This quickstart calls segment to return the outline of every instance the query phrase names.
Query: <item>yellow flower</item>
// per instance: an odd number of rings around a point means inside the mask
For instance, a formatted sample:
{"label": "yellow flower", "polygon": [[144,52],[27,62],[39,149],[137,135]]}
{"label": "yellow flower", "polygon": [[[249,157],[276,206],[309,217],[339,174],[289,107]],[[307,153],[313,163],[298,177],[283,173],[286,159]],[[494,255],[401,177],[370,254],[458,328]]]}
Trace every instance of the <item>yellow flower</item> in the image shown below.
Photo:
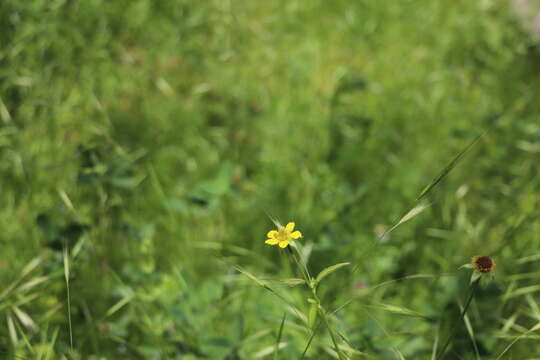
{"label": "yellow flower", "polygon": [[279,226],[277,230],[272,230],[267,233],[268,238],[264,243],[271,245],[278,245],[282,248],[286,248],[293,239],[297,239],[302,237],[301,231],[294,231],[295,223],[290,221],[285,227]]}
{"label": "yellow flower", "polygon": [[475,270],[482,273],[489,273],[493,271],[496,267],[496,263],[495,262],[491,257],[487,256],[473,256],[472,261],[472,265]]}

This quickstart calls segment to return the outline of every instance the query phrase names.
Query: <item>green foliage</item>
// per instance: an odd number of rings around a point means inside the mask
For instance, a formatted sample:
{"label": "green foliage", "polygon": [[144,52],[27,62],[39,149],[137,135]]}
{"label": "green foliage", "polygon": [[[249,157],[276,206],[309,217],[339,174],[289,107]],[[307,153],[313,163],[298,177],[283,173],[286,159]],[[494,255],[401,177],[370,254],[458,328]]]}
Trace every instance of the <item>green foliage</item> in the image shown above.
{"label": "green foliage", "polygon": [[[299,359],[352,358],[428,358],[452,334],[446,358],[523,359],[538,356],[539,291],[540,205],[540,81],[538,44],[524,31],[506,1],[375,1],[119,0],[1,0],[0,5],[0,224],[0,357],[48,359]],[[265,233],[274,226],[266,214],[297,223],[304,236],[298,243],[299,263],[321,278],[333,271],[332,265],[348,262],[352,265],[325,277],[312,304],[308,280],[282,248],[265,246]],[[465,316],[460,313],[468,295],[470,272],[457,269],[474,255],[492,255],[498,263],[494,281],[477,289]]]}

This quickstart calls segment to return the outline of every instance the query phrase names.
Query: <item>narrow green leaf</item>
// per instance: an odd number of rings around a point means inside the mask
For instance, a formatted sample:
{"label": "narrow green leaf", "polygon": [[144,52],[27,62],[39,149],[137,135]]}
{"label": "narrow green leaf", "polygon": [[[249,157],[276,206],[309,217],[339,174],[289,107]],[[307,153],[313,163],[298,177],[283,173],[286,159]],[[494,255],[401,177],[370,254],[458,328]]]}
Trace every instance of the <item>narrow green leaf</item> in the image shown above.
{"label": "narrow green leaf", "polygon": [[[473,328],[472,327],[470,320],[467,314],[463,315],[463,319],[465,323],[466,329],[473,345],[474,350],[475,354],[477,360],[481,358],[480,357],[478,346],[477,346]],[[463,307],[460,303],[459,306],[460,306],[460,310],[463,314]]]}
{"label": "narrow green leaf", "polygon": [[476,271],[474,271],[471,275],[470,284],[474,283],[476,281],[482,276],[482,274]]}
{"label": "narrow green leaf", "polygon": [[279,344],[280,346],[283,331],[286,318],[286,313],[284,313],[280,326],[277,337],[276,344],[274,352],[274,360],[277,360],[278,356],[279,348]]}
{"label": "narrow green leaf", "polygon": [[27,282],[19,286],[16,290],[18,292],[23,292],[30,289],[37,285],[49,280],[50,276],[39,276],[31,279]]}
{"label": "narrow green leaf", "polygon": [[516,290],[508,294],[507,293],[506,299],[507,299],[531,293],[534,292],[540,291],[540,285],[533,285],[531,286],[523,287]]}
{"label": "narrow green leaf", "polygon": [[268,288],[268,286],[261,280],[249,272],[237,265],[233,265],[234,268],[241,273],[246,276],[250,279],[257,283],[260,286],[266,288]]}
{"label": "narrow green leaf", "polygon": [[66,192],[63,189],[59,189],[57,190],[60,197],[64,204],[69,210],[74,212],[75,210],[72,202]]}
{"label": "narrow green leaf", "polygon": [[399,360],[405,360],[405,357],[403,355],[397,348],[393,347],[391,349],[393,350],[396,355]]}
{"label": "narrow green leaf", "polygon": [[437,348],[439,343],[439,339],[440,323],[439,323],[436,330],[435,335],[434,343],[432,349],[431,360],[436,360]]}
{"label": "narrow green leaf", "polygon": [[245,270],[239,266],[234,264],[230,264],[225,262],[227,265],[232,267],[250,279],[255,282],[260,286],[274,295],[291,308],[293,313],[300,318],[303,316],[306,317],[299,310],[280,294],[274,290],[264,282],[258,278],[254,275]]}
{"label": "narrow green leaf", "polygon": [[430,204],[425,203],[421,203],[414,207],[410,210],[394,225],[380,236],[380,239],[384,238],[385,236],[393,231],[402,224],[410,220],[414,217],[418,215],[426,209],[429,205]]}
{"label": "narrow green leaf", "polygon": [[0,117],[4,122],[4,124],[6,124],[10,123],[12,119],[11,115],[6,106],[2,100],[1,96],[0,99]]}
{"label": "narrow green leaf", "polygon": [[29,274],[32,271],[43,261],[43,257],[40,256],[33,259],[25,266],[21,272],[20,278],[22,278]]}
{"label": "narrow green leaf", "polygon": [[427,319],[428,317],[409,309],[404,307],[390,304],[381,303],[368,307],[372,307],[376,308],[392,313],[407,316],[417,317]]}
{"label": "narrow green leaf", "polygon": [[307,282],[303,279],[299,278],[293,278],[289,279],[283,279],[277,280],[281,283],[285,285],[292,286],[290,287],[304,284]]}
{"label": "narrow green leaf", "polygon": [[[433,188],[439,184],[459,162],[470,149],[490,130],[488,129],[479,135],[474,139],[461,151],[457,154],[439,174],[439,175],[432,180],[422,191],[415,201],[416,204],[429,194]],[[383,233],[379,238],[381,239],[394,230],[400,225],[405,222],[409,220],[423,211],[428,206],[424,204],[420,204],[415,206],[408,212],[393,226],[388,230]]]}
{"label": "narrow green leaf", "polygon": [[16,329],[21,336],[22,340],[26,346],[34,356],[35,354],[35,352],[33,347],[27,336],[18,322],[15,321],[14,323],[16,327]]}
{"label": "narrow green leaf", "polygon": [[526,332],[515,338],[502,352],[495,360],[499,360],[516,342],[527,335],[528,333],[533,332],[540,329],[540,323],[538,323]]}
{"label": "narrow green leaf", "polygon": [[540,260],[540,254],[534,254],[536,255],[532,255],[518,259],[517,258],[516,263],[521,264],[529,262],[537,261]]}
{"label": "narrow green leaf", "polygon": [[536,319],[540,319],[540,309],[538,305],[534,299],[530,294],[525,295],[527,302],[529,305],[533,314]]}
{"label": "narrow green leaf", "polygon": [[367,353],[362,352],[358,350],[351,344],[349,340],[342,332],[338,331],[336,331],[338,336],[339,336],[344,343],[339,345],[339,348],[346,352],[347,354],[352,355],[360,355],[367,356]]}
{"label": "narrow green leaf", "polygon": [[37,325],[29,315],[18,307],[13,305],[12,309],[15,314],[23,326],[28,329],[33,330],[37,328]]}
{"label": "narrow green leaf", "polygon": [[128,295],[123,298],[111,307],[110,307],[106,313],[105,317],[108,317],[114,314],[115,313],[131,301],[134,297],[133,295]]}
{"label": "narrow green leaf", "polygon": [[63,256],[64,274],[65,280],[67,285],[69,286],[69,277],[70,273],[69,266],[69,258],[67,250],[67,246],[66,248],[64,248]]}
{"label": "narrow green leaf", "polygon": [[[275,347],[273,346],[269,346],[262,349],[256,353],[251,355],[252,356],[248,358],[255,359],[257,359],[266,357],[271,354],[275,351]],[[287,345],[288,344],[283,342],[278,344],[278,350],[286,347]]]}
{"label": "narrow green leaf", "polygon": [[43,257],[42,256],[38,256],[30,261],[21,271],[21,272],[18,278],[8,286],[5,289],[1,294],[0,292],[0,299],[5,297],[18,285],[21,280],[38,266],[39,266],[42,261],[43,261]]}
{"label": "narrow green leaf", "polygon": [[272,329],[270,328],[265,328],[267,329],[263,329],[253,334],[246,337],[239,342],[241,344],[248,344],[251,342],[255,342],[255,341],[267,336],[268,335],[272,332]]}
{"label": "narrow green leaf", "polygon": [[518,314],[514,313],[513,315],[506,320],[505,321],[501,330],[499,331],[503,334],[506,334],[514,325],[515,324],[518,317]]}
{"label": "narrow green leaf", "polygon": [[14,323],[14,322],[11,316],[10,315],[6,315],[8,330],[12,344],[15,346],[18,342],[18,338]]}
{"label": "narrow green leaf", "polygon": [[64,270],[64,274],[66,285],[67,306],[68,320],[69,331],[70,349],[73,350],[73,333],[72,329],[71,310],[71,305],[70,290],[69,279],[70,275],[69,260],[68,250],[67,247],[64,247],[63,256]]}
{"label": "narrow green leaf", "polygon": [[324,278],[330,274],[334,272],[343,267],[350,265],[350,262],[346,262],[342,263],[339,263],[331,266],[324,269],[317,275],[316,279],[316,283],[318,283]]}
{"label": "narrow green leaf", "polygon": [[317,329],[319,328],[322,323],[322,320],[320,320],[314,328],[314,330],[312,331],[307,343],[302,354],[300,358],[300,360],[302,360],[304,359],[311,344],[314,338],[317,333]]}
{"label": "narrow green leaf", "polygon": [[315,302],[312,302],[310,306],[310,309],[308,319],[308,324],[310,328],[310,329],[314,330],[314,327],[316,323],[318,310],[319,305]]}
{"label": "narrow green leaf", "polygon": [[344,360],[346,357],[340,350],[337,340],[335,336],[334,331],[330,325],[327,315],[322,307],[319,306],[319,308],[320,314],[329,333],[333,344],[334,350],[336,353],[339,360]]}
{"label": "narrow green leaf", "polygon": [[431,183],[427,185],[418,197],[416,201],[418,201],[425,197],[435,186],[439,184],[459,162],[468,151],[488,132],[486,131],[479,135],[474,139],[461,151],[453,158],[450,162],[439,174]]}
{"label": "narrow green leaf", "polygon": [[60,328],[57,327],[54,331],[50,341],[50,345],[47,350],[44,360],[48,360],[52,358],[51,356],[54,355],[54,350],[57,338],[58,338],[58,336]]}

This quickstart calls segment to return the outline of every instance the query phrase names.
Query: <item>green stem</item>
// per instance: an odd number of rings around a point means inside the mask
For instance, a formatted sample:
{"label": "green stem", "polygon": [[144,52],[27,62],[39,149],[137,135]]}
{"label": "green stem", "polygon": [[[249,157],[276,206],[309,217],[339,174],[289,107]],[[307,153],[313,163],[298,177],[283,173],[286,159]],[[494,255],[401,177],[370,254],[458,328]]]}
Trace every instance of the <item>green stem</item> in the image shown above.
{"label": "green stem", "polygon": [[289,253],[297,265],[300,269],[305,280],[308,285],[310,286],[311,277],[309,271],[306,266],[305,266],[302,264],[301,263],[294,252],[289,248],[291,247],[287,247]]}
{"label": "green stem", "polygon": [[[311,281],[312,281],[311,277],[307,268],[301,264],[296,255],[289,247],[288,249],[290,254],[296,263],[301,270],[303,276],[308,286],[311,288],[313,296],[319,307],[319,311],[330,334],[336,353],[338,354],[339,360],[344,360],[343,356],[338,346],[337,341],[328,321],[326,314],[322,307],[320,306],[321,302],[316,293],[316,287],[312,287]],[[315,334],[313,333],[311,338],[309,340],[303,355],[307,352],[307,349],[313,339]]]}
{"label": "green stem", "polygon": [[452,328],[448,337],[441,350],[436,358],[436,360],[442,359],[447,348],[456,331],[457,327],[461,322],[461,321],[465,316],[468,308],[474,296],[474,294],[478,286],[480,278],[471,284],[471,289],[469,293],[468,297],[462,311],[460,315],[459,321],[456,322]]}
{"label": "green stem", "polygon": [[327,319],[325,311],[321,308],[320,310],[321,316],[329,332],[336,352],[340,360],[344,360],[344,359],[338,346],[337,341],[333,332]]}
{"label": "green stem", "polygon": [[301,356],[300,360],[303,360],[316,334],[322,322],[319,320],[317,324],[312,331],[312,332],[304,350]]}

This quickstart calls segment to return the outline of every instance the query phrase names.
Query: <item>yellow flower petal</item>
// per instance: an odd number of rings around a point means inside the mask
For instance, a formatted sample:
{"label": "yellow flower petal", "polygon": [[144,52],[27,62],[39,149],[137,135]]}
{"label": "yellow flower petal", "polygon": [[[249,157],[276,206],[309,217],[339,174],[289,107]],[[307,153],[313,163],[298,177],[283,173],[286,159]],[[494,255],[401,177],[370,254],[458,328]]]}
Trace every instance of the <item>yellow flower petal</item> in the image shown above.
{"label": "yellow flower petal", "polygon": [[269,239],[268,239],[264,242],[267,244],[271,245],[275,245],[279,243],[279,241],[277,239],[273,238]]}
{"label": "yellow flower petal", "polygon": [[268,232],[267,235],[268,238],[273,238],[277,235],[278,231],[274,230],[272,230]]}
{"label": "yellow flower petal", "polygon": [[282,241],[280,242],[279,243],[279,247],[284,248],[288,246],[289,242],[290,241]]}
{"label": "yellow flower petal", "polygon": [[295,225],[295,223],[293,222],[289,222],[286,226],[286,228],[285,228],[288,233],[292,233],[294,229]]}
{"label": "yellow flower petal", "polygon": [[296,231],[292,232],[291,236],[293,239],[297,239],[302,237],[302,235],[300,231]]}

